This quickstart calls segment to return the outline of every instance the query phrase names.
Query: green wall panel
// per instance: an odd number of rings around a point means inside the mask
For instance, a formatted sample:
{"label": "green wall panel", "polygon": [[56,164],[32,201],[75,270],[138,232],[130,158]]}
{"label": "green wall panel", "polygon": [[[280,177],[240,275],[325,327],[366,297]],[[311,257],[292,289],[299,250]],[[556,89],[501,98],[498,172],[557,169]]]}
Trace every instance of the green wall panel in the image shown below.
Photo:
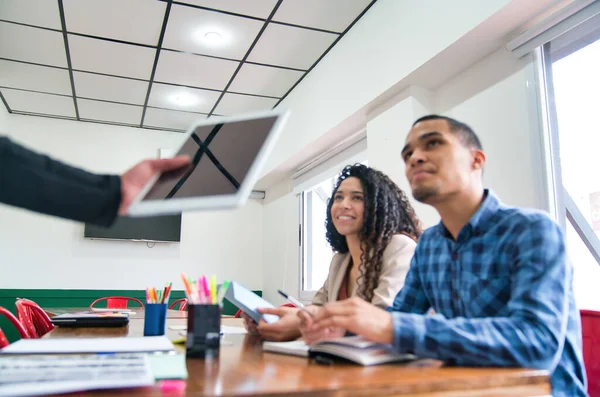
{"label": "green wall panel", "polygon": [[[17,298],[26,298],[34,301],[45,309],[50,309],[54,307],[66,307],[83,308],[87,307],[97,298],[109,296],[122,296],[135,297],[145,302],[145,290],[94,290],[50,289],[0,289],[0,306],[8,309],[16,315],[15,306],[15,302]],[[12,342],[19,339],[19,335],[12,325],[2,316],[0,316],[0,326],[10,342]],[[232,315],[236,313],[237,308],[228,301],[224,299],[223,314]],[[171,293],[170,302],[185,296],[183,291],[177,291],[173,290]],[[253,291],[260,296],[262,296],[262,291]],[[133,303],[132,306],[137,304]]]}

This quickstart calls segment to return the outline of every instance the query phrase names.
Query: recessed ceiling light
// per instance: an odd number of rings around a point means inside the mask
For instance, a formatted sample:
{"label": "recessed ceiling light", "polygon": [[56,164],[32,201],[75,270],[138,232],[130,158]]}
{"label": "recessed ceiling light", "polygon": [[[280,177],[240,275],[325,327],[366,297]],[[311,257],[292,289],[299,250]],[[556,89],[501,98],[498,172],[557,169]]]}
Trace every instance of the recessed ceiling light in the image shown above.
{"label": "recessed ceiling light", "polygon": [[195,105],[198,103],[198,98],[195,96],[189,93],[185,92],[180,92],[171,96],[171,101],[178,106],[187,107]]}
{"label": "recessed ceiling light", "polygon": [[211,31],[212,32],[207,32],[204,36],[204,40],[207,44],[214,45],[220,43],[222,39],[222,35],[221,34],[217,32]]}

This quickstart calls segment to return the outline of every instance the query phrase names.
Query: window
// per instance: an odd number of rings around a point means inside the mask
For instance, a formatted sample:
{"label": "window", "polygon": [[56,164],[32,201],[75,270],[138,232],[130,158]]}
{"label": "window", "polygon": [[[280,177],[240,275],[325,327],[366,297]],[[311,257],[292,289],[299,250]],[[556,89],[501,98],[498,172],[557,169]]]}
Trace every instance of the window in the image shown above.
{"label": "window", "polygon": [[302,262],[301,293],[301,299],[306,300],[310,300],[315,291],[321,288],[327,277],[330,262],[334,254],[326,239],[325,235],[326,209],[337,178],[337,174],[306,190],[301,193],[301,213],[302,217],[300,246]]}
{"label": "window", "polygon": [[[315,293],[322,287],[327,277],[331,260],[335,253],[329,245],[326,239],[326,216],[327,206],[339,175],[337,173],[302,191],[299,195],[300,201],[300,261],[301,265],[300,290],[300,299],[304,301],[310,301]],[[368,160],[362,161],[348,161],[347,164],[353,164],[358,162],[368,166]]]}
{"label": "window", "polygon": [[597,115],[600,104],[598,97],[600,90],[600,20],[597,16],[581,24],[549,42],[543,47],[548,93],[550,118],[552,130],[551,137],[551,146],[555,148],[555,169],[560,172],[555,178],[556,193],[561,195],[565,211],[561,221],[565,224],[568,255],[575,269],[574,282],[574,290],[577,302],[580,308],[600,310],[600,300],[597,293],[597,287],[600,283],[600,193],[600,125],[597,121]]}

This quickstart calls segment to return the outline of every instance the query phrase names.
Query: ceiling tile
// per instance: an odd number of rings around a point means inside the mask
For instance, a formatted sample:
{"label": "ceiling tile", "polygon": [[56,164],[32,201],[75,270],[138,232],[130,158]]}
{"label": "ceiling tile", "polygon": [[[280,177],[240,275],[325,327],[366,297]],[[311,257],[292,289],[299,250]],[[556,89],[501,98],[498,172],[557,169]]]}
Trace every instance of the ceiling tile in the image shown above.
{"label": "ceiling tile", "polygon": [[72,97],[56,95],[36,93],[9,89],[2,89],[1,91],[11,110],[51,115],[55,115],[69,117],[76,117]]}
{"label": "ceiling tile", "polygon": [[[58,7],[58,2],[54,1],[40,0],[2,0],[0,3],[0,14],[2,19],[17,22],[38,26],[57,29],[62,29]],[[35,9],[35,13],[30,11]]]}
{"label": "ceiling tile", "polygon": [[260,110],[269,110],[277,103],[278,99],[274,99],[268,98],[226,93],[215,110],[215,113],[222,115],[232,115]]}
{"label": "ceiling tile", "polygon": [[229,0],[225,1],[221,0],[184,0],[180,2],[205,7],[239,14],[248,15],[254,17],[266,19],[269,16],[278,0],[254,0],[250,1],[246,0]]}
{"label": "ceiling tile", "polygon": [[143,105],[146,97],[149,83],[144,81],[99,75],[81,72],[73,72],[77,97],[82,97],[127,103]]}
{"label": "ceiling tile", "polygon": [[70,79],[68,70],[50,67],[39,66],[10,61],[0,60],[0,86],[24,89],[40,91],[51,93],[72,95]]}
{"label": "ceiling tile", "polygon": [[[242,60],[264,23],[260,21],[209,11],[182,6],[174,5],[171,10],[163,44],[163,48],[175,49],[195,53]],[[215,32],[221,34],[221,40],[217,43],[212,44],[206,41],[205,35],[210,32]]]}
{"label": "ceiling tile", "polygon": [[82,119],[96,120],[127,124],[140,125],[143,107],[138,106],[118,104],[82,99],[77,100],[80,117]]}
{"label": "ceiling tile", "polygon": [[249,93],[261,95],[281,97],[290,89],[297,80],[301,78],[304,73],[297,71],[265,66],[256,65],[244,63],[228,90],[243,93]]}
{"label": "ceiling tile", "polygon": [[0,57],[63,67],[67,66],[65,51],[64,41],[62,33],[41,29],[12,24],[4,22],[0,22]]}
{"label": "ceiling tile", "polygon": [[206,119],[206,114],[177,111],[152,108],[147,108],[144,120],[144,126],[185,130],[189,129],[191,125],[197,121]]}
{"label": "ceiling tile", "polygon": [[277,21],[338,32],[343,32],[358,16],[367,6],[372,0],[284,0],[278,9],[272,21]]}
{"label": "ceiling tile", "polygon": [[275,24],[269,24],[248,58],[248,61],[304,69],[308,69],[334,41],[339,35]]}
{"label": "ceiling tile", "polygon": [[155,81],[192,86],[196,87],[222,90],[226,85],[233,74],[238,65],[238,62],[200,56],[191,54],[162,50],[160,54],[158,65],[155,76]]}
{"label": "ceiling tile", "polygon": [[193,112],[209,113],[220,95],[221,92],[196,89],[185,87],[153,83],[148,105],[163,108]]}
{"label": "ceiling tile", "polygon": [[139,43],[157,46],[164,18],[166,3],[161,1],[131,0],[124,1],[120,0],[63,0],[67,31]]}
{"label": "ceiling tile", "polygon": [[87,38],[73,35],[68,36],[70,52],[72,63],[74,69],[96,72],[120,76],[137,78],[149,80],[153,66],[156,50],[150,48],[111,42],[103,40]]}

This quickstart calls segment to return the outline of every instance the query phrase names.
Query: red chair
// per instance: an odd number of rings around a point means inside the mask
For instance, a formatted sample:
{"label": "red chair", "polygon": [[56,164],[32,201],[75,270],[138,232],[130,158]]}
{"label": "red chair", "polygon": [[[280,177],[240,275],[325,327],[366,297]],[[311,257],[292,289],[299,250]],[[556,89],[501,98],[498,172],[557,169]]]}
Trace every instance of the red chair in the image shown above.
{"label": "red chair", "polygon": [[25,299],[17,298],[16,304],[17,313],[19,320],[27,332],[30,338],[40,338],[55,328],[46,312],[41,307],[31,300]]}
{"label": "red chair", "polygon": [[111,309],[126,309],[129,301],[133,301],[139,304],[140,307],[144,307],[142,301],[136,298],[129,297],[115,296],[109,297],[104,297],[94,300],[90,306],[90,308],[93,308],[95,304],[101,301],[106,301],[106,308]]}
{"label": "red chair", "polygon": [[581,310],[582,333],[583,351],[583,355],[588,385],[588,391],[589,397],[600,397],[600,312],[588,310]]}
{"label": "red chair", "polygon": [[178,303],[179,304],[180,304],[178,311],[186,311],[188,302],[186,298],[181,298],[176,300],[167,308],[170,310],[174,309]]}
{"label": "red chair", "polygon": [[[28,339],[29,337],[28,333],[16,317],[8,310],[3,307],[0,307],[0,314],[4,315],[13,325],[19,333],[22,339]],[[7,346],[9,343],[6,337],[0,328],[0,349]]]}

